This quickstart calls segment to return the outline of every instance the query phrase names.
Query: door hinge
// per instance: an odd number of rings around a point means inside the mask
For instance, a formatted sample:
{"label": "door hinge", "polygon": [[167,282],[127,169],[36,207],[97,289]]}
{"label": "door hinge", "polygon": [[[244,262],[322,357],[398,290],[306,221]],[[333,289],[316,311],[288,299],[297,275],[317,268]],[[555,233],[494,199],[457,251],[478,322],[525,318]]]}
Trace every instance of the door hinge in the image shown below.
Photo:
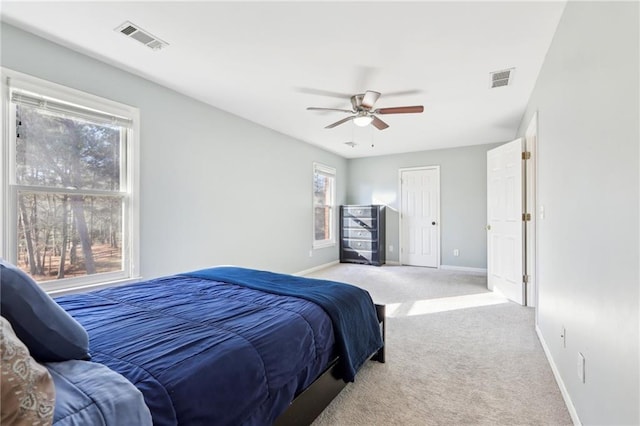
{"label": "door hinge", "polygon": [[531,157],[531,152],[525,151],[526,152],[522,152],[522,159],[525,160],[529,160]]}
{"label": "door hinge", "polygon": [[525,274],[523,276],[523,283],[527,284],[528,282],[529,284],[529,275]]}
{"label": "door hinge", "polygon": [[529,213],[523,213],[522,216],[522,221],[531,221],[531,214]]}

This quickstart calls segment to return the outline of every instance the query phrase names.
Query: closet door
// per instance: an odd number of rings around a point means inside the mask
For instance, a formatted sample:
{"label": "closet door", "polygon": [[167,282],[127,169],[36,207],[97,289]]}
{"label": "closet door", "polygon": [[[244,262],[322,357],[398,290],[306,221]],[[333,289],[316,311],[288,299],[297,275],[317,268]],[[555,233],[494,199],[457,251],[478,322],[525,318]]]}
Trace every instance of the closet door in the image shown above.
{"label": "closet door", "polygon": [[439,267],[440,234],[439,229],[439,205],[440,201],[439,190],[439,167],[434,167],[415,169],[405,169],[400,171],[401,191],[401,263],[407,265],[431,267]]}

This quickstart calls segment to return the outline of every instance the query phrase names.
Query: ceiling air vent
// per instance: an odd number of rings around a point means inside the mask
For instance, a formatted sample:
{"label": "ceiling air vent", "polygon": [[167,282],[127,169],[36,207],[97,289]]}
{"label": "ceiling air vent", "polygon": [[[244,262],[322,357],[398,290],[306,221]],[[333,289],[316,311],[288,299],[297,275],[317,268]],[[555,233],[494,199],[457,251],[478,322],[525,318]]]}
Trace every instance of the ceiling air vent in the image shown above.
{"label": "ceiling air vent", "polygon": [[158,50],[164,47],[168,46],[168,44],[157,37],[142,29],[138,26],[128,21],[114,29],[117,31],[128,37],[132,38],[145,45],[153,50]]}
{"label": "ceiling air vent", "polygon": [[494,88],[506,86],[510,84],[512,79],[513,73],[516,68],[506,69],[507,70],[498,71],[490,73],[491,77],[491,83],[490,88]]}

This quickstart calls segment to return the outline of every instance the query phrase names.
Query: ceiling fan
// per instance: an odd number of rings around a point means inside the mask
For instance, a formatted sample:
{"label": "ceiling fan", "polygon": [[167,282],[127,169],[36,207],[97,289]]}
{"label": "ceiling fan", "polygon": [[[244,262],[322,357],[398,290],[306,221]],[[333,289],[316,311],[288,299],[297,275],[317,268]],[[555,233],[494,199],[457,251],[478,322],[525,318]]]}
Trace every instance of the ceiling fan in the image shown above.
{"label": "ceiling fan", "polygon": [[352,120],[357,125],[363,127],[371,124],[381,131],[390,126],[376,116],[387,114],[422,113],[424,109],[423,105],[415,106],[407,106],[373,109],[373,106],[381,95],[379,92],[371,91],[367,90],[364,94],[358,94],[351,96],[352,110],[345,109],[314,107],[307,107],[307,110],[330,111],[346,112],[353,115],[340,120],[325,127],[326,129],[330,129],[344,123]]}

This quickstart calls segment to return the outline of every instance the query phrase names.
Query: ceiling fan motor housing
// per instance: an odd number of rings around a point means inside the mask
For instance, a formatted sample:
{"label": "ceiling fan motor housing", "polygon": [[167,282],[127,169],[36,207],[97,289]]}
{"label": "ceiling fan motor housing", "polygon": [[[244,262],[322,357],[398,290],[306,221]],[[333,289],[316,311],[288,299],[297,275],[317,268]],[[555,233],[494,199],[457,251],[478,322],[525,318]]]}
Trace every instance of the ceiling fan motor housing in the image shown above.
{"label": "ceiling fan motor housing", "polygon": [[355,112],[360,111],[364,110],[362,109],[368,109],[366,110],[370,109],[362,105],[363,97],[364,99],[364,94],[356,94],[358,95],[353,95],[351,98],[351,103],[353,108]]}

